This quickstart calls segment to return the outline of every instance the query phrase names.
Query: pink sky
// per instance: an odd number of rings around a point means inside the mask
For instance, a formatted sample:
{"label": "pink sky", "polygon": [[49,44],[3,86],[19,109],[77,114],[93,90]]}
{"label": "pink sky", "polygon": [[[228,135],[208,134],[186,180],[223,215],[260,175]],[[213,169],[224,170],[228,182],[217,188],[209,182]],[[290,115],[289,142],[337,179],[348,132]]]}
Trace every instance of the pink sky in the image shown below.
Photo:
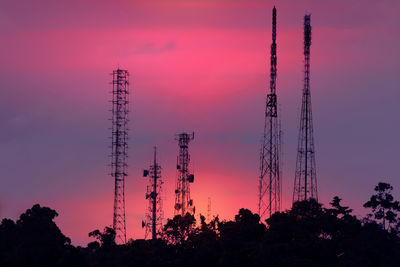
{"label": "pink sky", "polygon": [[151,163],[153,145],[158,145],[165,184],[164,210],[166,217],[172,216],[176,173],[174,168],[178,147],[173,134],[182,131],[195,131],[195,138],[190,148],[195,176],[192,193],[198,211],[206,215],[207,197],[212,198],[212,212],[230,220],[242,206],[257,211],[258,162],[266,92],[268,88],[269,50],[271,39],[271,9],[276,4],[278,15],[278,101],[281,105],[284,136],[283,208],[291,207],[302,83],[303,59],[302,20],[306,10],[312,14],[313,39],[311,50],[311,86],[315,134],[318,188],[320,201],[326,205],[337,194],[359,214],[365,214],[362,205],[369,197],[375,184],[384,180],[396,187],[395,196],[399,199],[400,185],[397,171],[400,129],[398,116],[400,44],[398,32],[400,4],[396,1],[337,1],[329,3],[320,1],[275,1],[229,0],[175,1],[3,1],[0,5],[0,60],[2,88],[0,98],[0,120],[1,124],[0,155],[2,175],[0,190],[0,216],[16,219],[19,214],[36,203],[49,206],[59,212],[57,223],[74,244],[87,245],[87,232],[112,224],[113,179],[108,176],[109,130],[110,72],[119,66],[131,72],[131,95],[129,169],[126,192],[128,238],[143,238],[145,232],[140,228],[146,205],[144,196],[147,181],[141,177],[141,171]]}

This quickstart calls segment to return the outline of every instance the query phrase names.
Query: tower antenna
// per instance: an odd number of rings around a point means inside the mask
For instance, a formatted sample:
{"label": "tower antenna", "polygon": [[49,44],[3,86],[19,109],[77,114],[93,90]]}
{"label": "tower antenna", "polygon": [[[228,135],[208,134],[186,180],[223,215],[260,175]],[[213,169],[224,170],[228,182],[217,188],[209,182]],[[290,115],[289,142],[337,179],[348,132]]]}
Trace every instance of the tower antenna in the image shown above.
{"label": "tower antenna", "polygon": [[177,161],[177,165],[178,175],[176,185],[175,194],[175,198],[174,215],[179,215],[184,216],[188,213],[195,214],[195,208],[193,204],[193,201],[190,196],[190,183],[194,183],[194,175],[189,173],[189,168],[190,156],[188,150],[188,146],[190,141],[194,140],[194,133],[190,134],[183,132],[176,135],[175,140],[177,140],[179,145],[179,155]]}
{"label": "tower antenna", "polygon": [[125,178],[127,174],[128,126],[128,111],[129,75],[128,70],[122,70],[118,68],[112,72],[113,77],[112,104],[112,131],[111,172],[111,176],[115,179],[114,194],[113,221],[113,229],[116,235],[115,240],[118,243],[126,244],[126,229],[125,206]]}
{"label": "tower antenna", "polygon": [[208,197],[207,213],[207,218],[208,224],[211,220],[211,197]]}
{"label": "tower antenna", "polygon": [[281,188],[280,184],[281,180],[280,162],[281,158],[281,136],[280,122],[278,118],[277,105],[276,85],[277,69],[277,56],[276,52],[277,48],[276,41],[276,9],[274,6],[272,14],[272,41],[271,48],[270,71],[270,91],[267,95],[265,117],[264,132],[260,156],[259,196],[258,207],[258,212],[261,218],[269,217],[274,213],[280,210],[281,196]]}
{"label": "tower antenna", "polygon": [[143,175],[145,177],[149,176],[149,186],[147,186],[146,199],[148,202],[148,206],[146,214],[146,219],[142,223],[142,227],[145,227],[145,239],[151,231],[152,238],[153,240],[157,239],[157,235],[159,235],[162,227],[163,214],[162,205],[162,199],[161,195],[163,183],[161,173],[161,166],[157,162],[157,147],[154,147],[154,152],[153,165],[150,166],[149,170],[144,170]]}
{"label": "tower antenna", "polygon": [[300,122],[298,144],[296,167],[293,197],[293,202],[313,199],[318,200],[316,171],[313,129],[311,104],[310,81],[310,57],[311,33],[310,14],[306,14],[304,17],[304,58],[305,56],[304,65],[304,84],[302,98],[302,104]]}

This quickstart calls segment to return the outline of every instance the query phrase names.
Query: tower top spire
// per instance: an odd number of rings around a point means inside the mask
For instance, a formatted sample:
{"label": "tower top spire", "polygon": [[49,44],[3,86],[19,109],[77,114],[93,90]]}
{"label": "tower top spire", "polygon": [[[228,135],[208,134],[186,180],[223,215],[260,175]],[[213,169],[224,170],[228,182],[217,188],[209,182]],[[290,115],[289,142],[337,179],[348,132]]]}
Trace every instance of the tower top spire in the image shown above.
{"label": "tower top spire", "polygon": [[304,55],[308,55],[310,54],[311,38],[311,14],[306,14],[304,17]]}

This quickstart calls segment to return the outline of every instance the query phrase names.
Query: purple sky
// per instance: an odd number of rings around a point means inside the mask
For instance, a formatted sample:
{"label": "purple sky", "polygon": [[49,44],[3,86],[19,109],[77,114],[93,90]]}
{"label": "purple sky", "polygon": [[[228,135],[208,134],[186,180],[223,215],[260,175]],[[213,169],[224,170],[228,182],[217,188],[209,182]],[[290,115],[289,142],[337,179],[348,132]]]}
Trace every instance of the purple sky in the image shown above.
{"label": "purple sky", "polygon": [[395,188],[395,197],[400,199],[400,183],[398,171],[400,144],[400,108],[397,102],[400,97],[400,34],[400,3],[396,1],[319,1],[255,1],[249,0],[157,1],[20,1],[0,2],[0,79],[2,86],[0,93],[0,158],[1,164],[0,217],[15,218],[36,202],[56,209],[61,215],[56,219],[62,230],[76,244],[87,245],[89,231],[112,224],[113,179],[108,176],[110,85],[112,70],[119,66],[131,72],[131,95],[129,169],[126,192],[128,237],[143,238],[144,232],[140,226],[146,203],[144,196],[147,181],[141,177],[141,171],[151,163],[153,145],[158,145],[165,184],[164,210],[167,217],[172,215],[174,198],[175,164],[178,147],[173,135],[183,130],[196,132],[190,151],[195,179],[192,190],[197,211],[206,214],[207,198],[211,196],[213,213],[230,220],[242,206],[256,211],[259,155],[266,92],[268,88],[269,50],[271,39],[271,9],[276,4],[278,16],[278,101],[282,109],[282,125],[284,132],[284,159],[283,208],[291,207],[302,85],[303,57],[302,52],[303,16],[306,11],[312,13],[311,84],[319,198],[325,205],[337,194],[361,216],[366,212],[362,207],[379,181],[390,182]]}

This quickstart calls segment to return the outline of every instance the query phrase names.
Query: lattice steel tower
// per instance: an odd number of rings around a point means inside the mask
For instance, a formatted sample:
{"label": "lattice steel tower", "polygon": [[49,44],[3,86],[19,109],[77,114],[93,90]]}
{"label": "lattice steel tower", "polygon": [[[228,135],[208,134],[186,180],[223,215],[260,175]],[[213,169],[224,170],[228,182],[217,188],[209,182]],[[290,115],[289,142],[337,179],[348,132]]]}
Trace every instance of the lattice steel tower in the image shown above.
{"label": "lattice steel tower", "polygon": [[261,218],[270,217],[275,212],[280,210],[281,186],[280,160],[281,150],[281,142],[280,123],[278,117],[276,87],[277,65],[277,57],[276,52],[277,48],[276,43],[276,7],[273,8],[272,23],[272,41],[271,48],[270,71],[270,91],[267,95],[265,117],[264,132],[260,157],[259,197],[258,212]]}
{"label": "lattice steel tower", "polygon": [[315,162],[315,155],[313,133],[312,115],[310,86],[310,56],[311,34],[310,15],[305,15],[304,20],[304,54],[305,58],[304,63],[305,70],[304,71],[304,85],[302,99],[302,103],[298,143],[298,147],[293,198],[293,202],[313,199],[318,200],[317,189],[316,169]]}
{"label": "lattice steel tower", "polygon": [[150,166],[149,170],[144,170],[143,176],[145,177],[149,176],[149,186],[147,186],[146,200],[148,200],[148,204],[145,221],[141,223],[144,228],[145,226],[145,239],[148,235],[151,232],[152,239],[155,240],[159,234],[163,225],[162,226],[163,215],[162,204],[162,200],[161,196],[162,188],[163,183],[161,175],[161,166],[157,162],[157,149],[158,148],[154,147],[154,154],[153,165]]}
{"label": "lattice steel tower", "polygon": [[192,214],[195,212],[195,208],[193,204],[193,201],[190,197],[190,183],[194,183],[194,175],[189,173],[188,166],[189,168],[190,156],[188,150],[188,146],[190,141],[194,140],[194,133],[190,134],[184,132],[177,135],[175,139],[179,142],[179,155],[177,161],[177,166],[178,174],[175,193],[175,198],[174,215],[179,215],[184,216],[187,212]]}
{"label": "lattice steel tower", "polygon": [[208,197],[207,213],[207,222],[210,222],[211,220],[211,199],[212,198]]}
{"label": "lattice steel tower", "polygon": [[112,133],[111,172],[111,176],[115,178],[114,198],[113,221],[113,228],[116,234],[116,243],[126,243],[126,230],[125,207],[125,196],[124,192],[125,188],[125,178],[127,175],[127,160],[128,138],[128,121],[127,117],[128,113],[129,74],[127,70],[118,69],[113,71],[113,76],[112,105]]}

